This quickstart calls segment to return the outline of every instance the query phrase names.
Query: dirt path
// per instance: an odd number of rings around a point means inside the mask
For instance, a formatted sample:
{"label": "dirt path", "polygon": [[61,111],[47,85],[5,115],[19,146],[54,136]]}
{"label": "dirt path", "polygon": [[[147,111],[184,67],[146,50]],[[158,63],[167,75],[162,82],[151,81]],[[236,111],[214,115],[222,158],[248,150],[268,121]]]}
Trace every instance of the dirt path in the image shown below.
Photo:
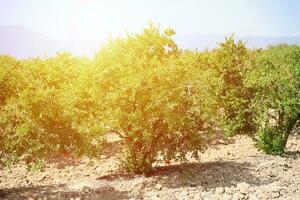
{"label": "dirt path", "polygon": [[[84,158],[80,159],[70,158],[47,164],[43,172],[31,172],[27,170],[25,165],[21,163],[10,168],[0,169],[0,199],[71,199],[75,200],[90,199],[193,199],[283,199],[300,199],[300,135],[294,134],[289,140],[287,145],[289,152],[287,156],[283,157],[266,155],[255,148],[251,139],[243,136],[235,137],[231,144],[220,144],[202,154],[200,161],[191,161],[191,163],[174,163],[168,166],[160,166],[149,176],[120,173],[117,169],[117,164],[114,152],[101,156],[100,160]],[[110,146],[117,147],[117,142],[113,141]]]}

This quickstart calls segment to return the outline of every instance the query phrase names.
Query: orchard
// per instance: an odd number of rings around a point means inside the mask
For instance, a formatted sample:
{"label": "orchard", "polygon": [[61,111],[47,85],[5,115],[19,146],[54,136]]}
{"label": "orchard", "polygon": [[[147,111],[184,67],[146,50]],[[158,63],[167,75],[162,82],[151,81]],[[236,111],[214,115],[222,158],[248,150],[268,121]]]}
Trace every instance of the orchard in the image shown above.
{"label": "orchard", "polygon": [[46,160],[54,154],[62,154],[68,150],[79,156],[99,157],[108,134],[117,134],[121,139],[121,149],[118,155],[120,168],[129,172],[144,173],[151,172],[154,163],[159,160],[167,163],[186,160],[188,154],[197,159],[202,151],[209,148],[208,144],[216,138],[217,133],[225,137],[231,137],[235,135],[246,135],[255,141],[256,147],[268,154],[284,155],[287,142],[292,129],[300,117],[300,47],[284,45],[273,46],[266,49],[248,49],[243,41],[235,41],[233,37],[226,38],[217,48],[201,52],[180,49],[171,37],[177,33],[171,28],[161,31],[158,26],[151,24],[140,33],[128,35],[122,38],[111,39],[91,58],[80,58],[64,52],[50,58],[35,58],[19,60],[10,56],[0,55],[0,148],[2,165],[8,165],[24,159],[27,163],[37,163],[42,160]]}

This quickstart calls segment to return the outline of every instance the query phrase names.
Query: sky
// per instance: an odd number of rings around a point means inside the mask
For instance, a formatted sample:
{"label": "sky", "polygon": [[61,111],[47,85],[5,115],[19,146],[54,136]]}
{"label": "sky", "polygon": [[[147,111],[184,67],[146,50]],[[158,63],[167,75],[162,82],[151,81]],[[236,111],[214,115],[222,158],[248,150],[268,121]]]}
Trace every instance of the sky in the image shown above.
{"label": "sky", "polygon": [[120,34],[126,31],[133,32],[139,31],[146,26],[149,21],[159,24],[162,28],[171,27],[175,29],[177,33],[186,34],[212,34],[217,35],[222,34],[235,33],[241,36],[249,35],[268,36],[291,36],[300,35],[300,0],[146,0],[55,0],[0,0],[0,26],[6,25],[21,26],[33,31],[38,32],[55,39],[66,39],[70,38],[87,39],[96,39],[100,37],[104,37],[110,34]]}

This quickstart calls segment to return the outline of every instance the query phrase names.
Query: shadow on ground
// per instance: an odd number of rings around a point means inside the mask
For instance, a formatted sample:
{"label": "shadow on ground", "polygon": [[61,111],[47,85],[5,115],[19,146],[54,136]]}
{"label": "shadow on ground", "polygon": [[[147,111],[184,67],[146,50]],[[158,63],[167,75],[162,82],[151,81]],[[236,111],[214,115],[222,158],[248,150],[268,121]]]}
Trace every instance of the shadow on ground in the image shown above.
{"label": "shadow on ground", "polygon": [[284,157],[289,158],[297,159],[300,158],[300,151],[298,150],[294,151],[290,151],[288,150],[284,156]]}
{"label": "shadow on ground", "polygon": [[[184,163],[180,164],[157,167],[150,173],[139,176],[152,177],[156,177],[162,181],[158,182],[164,187],[172,188],[189,187],[196,187],[201,186],[204,188],[208,189],[220,187],[227,187],[236,186],[238,183],[243,182],[253,185],[257,186],[266,184],[274,181],[268,178],[257,177],[251,173],[251,170],[254,170],[250,163],[246,162],[222,161],[214,161],[216,162],[196,163]],[[133,174],[118,173],[99,177],[98,180],[102,180],[113,181],[122,179],[128,181],[133,180],[138,176]]]}
{"label": "shadow on ground", "polygon": [[[142,188],[148,188],[153,189],[159,183],[162,187],[167,188],[201,187],[204,189],[214,189],[220,187],[228,187],[235,186],[239,183],[243,182],[255,186],[265,185],[275,180],[267,176],[255,176],[255,166],[249,162],[223,161],[213,161],[215,162],[195,163],[186,163],[157,167],[150,173],[142,175],[120,172],[99,177],[93,181],[97,181],[103,185],[97,189],[91,189],[87,187],[83,187],[81,190],[71,191],[64,184],[60,185],[37,186],[27,187],[8,188],[0,190],[0,199],[28,199],[28,197],[32,197],[34,199],[76,199],[78,196],[81,200],[86,199],[105,199],[109,200],[116,199],[131,199],[130,191],[120,191],[113,187],[114,182],[125,183],[122,185],[127,185],[129,190],[135,184],[134,188],[139,186],[135,183],[144,184]],[[142,194],[143,190],[138,192]]]}
{"label": "shadow on ground", "polygon": [[270,182],[270,179],[263,179],[254,175],[250,170],[254,170],[249,162],[222,161],[217,161],[213,162],[199,163],[181,164],[167,167],[159,167],[153,172],[152,172],[154,176],[158,176],[162,177],[166,176],[170,177],[171,181],[167,181],[164,183],[164,187],[174,188],[183,187],[191,187],[202,186],[203,188],[210,189],[220,187],[228,187],[235,186],[239,183],[244,182],[248,184],[257,186],[266,184]]}
{"label": "shadow on ground", "polygon": [[122,191],[118,191],[114,188],[110,186],[101,187],[95,190],[87,188],[83,188],[83,190],[79,191],[70,191],[66,188],[64,184],[60,185],[52,186],[54,185],[43,186],[21,187],[12,188],[6,189],[0,189],[0,199],[14,199],[18,200],[29,199],[30,196],[33,199],[54,199],[52,200],[61,199],[69,199],[73,198],[74,199],[78,198],[82,200],[96,200],[100,199],[106,200],[125,199],[129,199],[127,192]]}

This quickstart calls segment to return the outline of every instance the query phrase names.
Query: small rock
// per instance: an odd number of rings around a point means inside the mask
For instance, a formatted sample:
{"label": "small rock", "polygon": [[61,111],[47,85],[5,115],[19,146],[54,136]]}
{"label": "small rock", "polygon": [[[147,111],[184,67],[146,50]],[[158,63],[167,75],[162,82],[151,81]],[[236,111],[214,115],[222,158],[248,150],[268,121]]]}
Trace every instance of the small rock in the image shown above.
{"label": "small rock", "polygon": [[280,196],[280,192],[276,191],[272,193],[271,196],[273,198],[279,198]]}
{"label": "small rock", "polygon": [[47,175],[46,174],[42,174],[39,178],[38,181],[44,181],[42,180],[46,179]]}
{"label": "small rock", "polygon": [[187,184],[191,187],[196,187],[197,186],[196,183],[189,181],[187,181]]}
{"label": "small rock", "polygon": [[286,163],[285,162],[284,167],[288,168],[292,168],[292,165],[288,164],[290,163]]}
{"label": "small rock", "polygon": [[218,140],[219,145],[220,144],[226,145],[229,144],[225,141],[220,139],[221,140]]}
{"label": "small rock", "polygon": [[243,183],[239,183],[237,186],[237,188],[242,194],[246,194],[249,193],[249,188],[250,188],[249,184],[248,184],[244,182]]}
{"label": "small rock", "polygon": [[162,185],[158,183],[159,184],[156,184],[155,188],[158,190],[162,190],[163,186]]}

